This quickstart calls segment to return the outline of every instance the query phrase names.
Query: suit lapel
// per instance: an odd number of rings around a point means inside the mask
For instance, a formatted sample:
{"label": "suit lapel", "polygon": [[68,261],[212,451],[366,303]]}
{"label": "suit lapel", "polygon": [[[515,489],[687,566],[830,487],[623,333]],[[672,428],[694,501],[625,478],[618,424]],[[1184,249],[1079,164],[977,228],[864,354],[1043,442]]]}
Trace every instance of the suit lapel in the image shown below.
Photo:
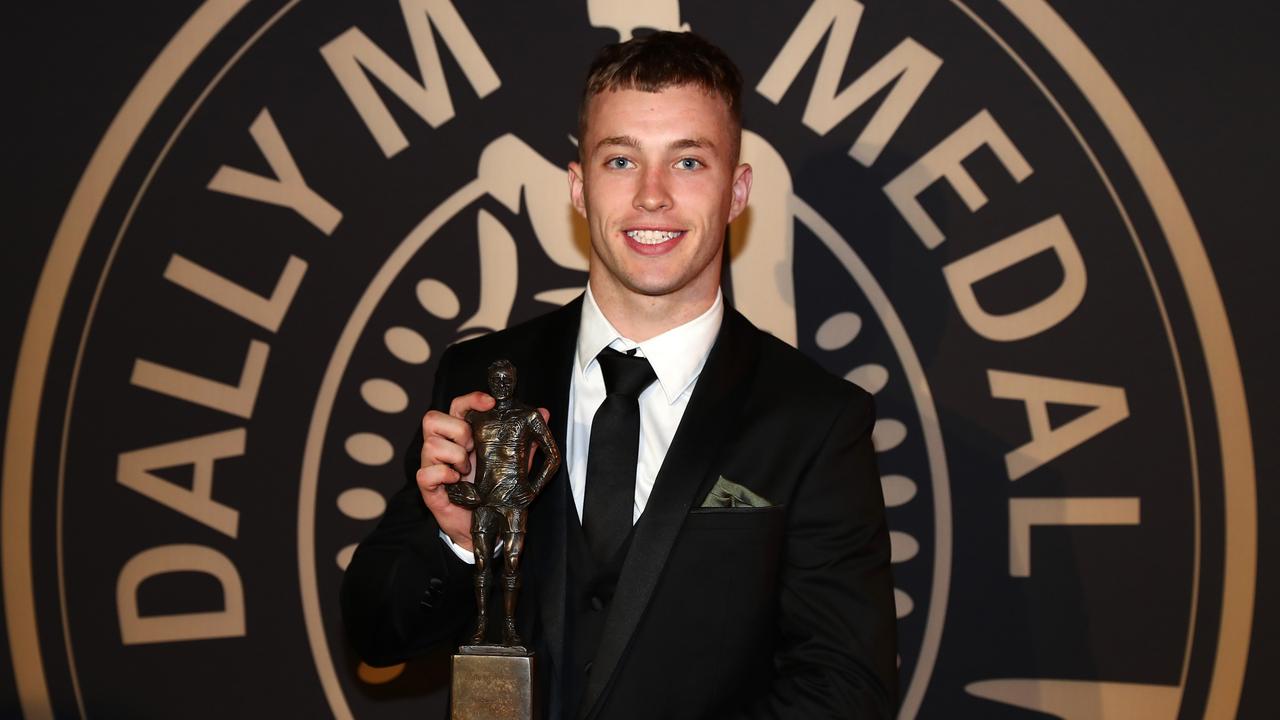
{"label": "suit lapel", "polygon": [[635,528],[630,551],[624,563],[581,706],[580,718],[590,715],[614,675],[659,580],[668,557],[691,506],[707,493],[717,476],[712,465],[745,398],[746,386],[756,365],[755,329],[736,311],[726,308],[721,330],[702,371],[684,415],[659,472],[645,510]]}

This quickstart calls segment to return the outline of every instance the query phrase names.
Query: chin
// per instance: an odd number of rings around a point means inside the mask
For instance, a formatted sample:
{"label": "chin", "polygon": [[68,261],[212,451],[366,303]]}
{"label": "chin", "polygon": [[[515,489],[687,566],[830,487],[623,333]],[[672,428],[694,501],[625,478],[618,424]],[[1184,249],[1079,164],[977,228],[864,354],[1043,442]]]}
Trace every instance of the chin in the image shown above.
{"label": "chin", "polygon": [[629,282],[625,284],[628,289],[637,294],[652,297],[661,297],[673,294],[688,286],[689,282],[687,279],[672,279],[640,278],[633,282]]}

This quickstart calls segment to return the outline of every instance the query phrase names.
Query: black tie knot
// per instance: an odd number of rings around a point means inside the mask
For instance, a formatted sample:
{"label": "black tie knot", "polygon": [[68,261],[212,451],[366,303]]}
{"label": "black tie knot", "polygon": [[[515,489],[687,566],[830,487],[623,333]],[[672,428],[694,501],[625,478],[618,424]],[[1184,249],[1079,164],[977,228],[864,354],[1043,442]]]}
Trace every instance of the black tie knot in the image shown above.
{"label": "black tie knot", "polygon": [[657,378],[647,358],[622,353],[607,347],[596,356],[603,374],[607,395],[621,395],[634,400]]}

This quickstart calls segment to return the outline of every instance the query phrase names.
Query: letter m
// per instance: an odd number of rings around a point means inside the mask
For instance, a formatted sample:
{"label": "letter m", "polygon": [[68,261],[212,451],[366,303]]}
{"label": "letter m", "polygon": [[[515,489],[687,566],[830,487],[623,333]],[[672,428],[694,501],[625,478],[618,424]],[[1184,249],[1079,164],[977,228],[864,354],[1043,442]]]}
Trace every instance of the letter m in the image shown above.
{"label": "letter m", "polygon": [[320,52],[386,157],[390,158],[407,147],[408,141],[375,90],[369,76],[373,76],[435,129],[455,115],[432,30],[433,24],[481,99],[500,87],[500,80],[450,0],[401,0],[401,7],[421,76],[421,83],[397,64],[359,29],[353,26],[323,46]]}
{"label": "letter m", "polygon": [[775,104],[779,103],[824,36],[830,31],[803,117],[803,123],[823,136],[890,84],[891,90],[850,149],[849,155],[866,167],[872,165],[941,66],[942,60],[911,38],[906,38],[847,87],[837,93],[837,86],[848,60],[864,6],[853,0],[815,0],[757,86],[757,91]]}

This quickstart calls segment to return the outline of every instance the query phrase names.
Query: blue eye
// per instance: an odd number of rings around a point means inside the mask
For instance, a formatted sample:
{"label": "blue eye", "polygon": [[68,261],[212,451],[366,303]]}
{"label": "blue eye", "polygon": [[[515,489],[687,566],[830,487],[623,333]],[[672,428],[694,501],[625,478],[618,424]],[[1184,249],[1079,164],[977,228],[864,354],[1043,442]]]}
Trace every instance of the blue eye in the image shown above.
{"label": "blue eye", "polygon": [[702,167],[702,163],[696,159],[690,158],[683,158],[677,162],[679,168],[686,170],[693,170]]}
{"label": "blue eye", "polygon": [[613,169],[625,169],[631,164],[626,158],[620,157],[615,157],[610,159],[606,162],[606,166]]}

